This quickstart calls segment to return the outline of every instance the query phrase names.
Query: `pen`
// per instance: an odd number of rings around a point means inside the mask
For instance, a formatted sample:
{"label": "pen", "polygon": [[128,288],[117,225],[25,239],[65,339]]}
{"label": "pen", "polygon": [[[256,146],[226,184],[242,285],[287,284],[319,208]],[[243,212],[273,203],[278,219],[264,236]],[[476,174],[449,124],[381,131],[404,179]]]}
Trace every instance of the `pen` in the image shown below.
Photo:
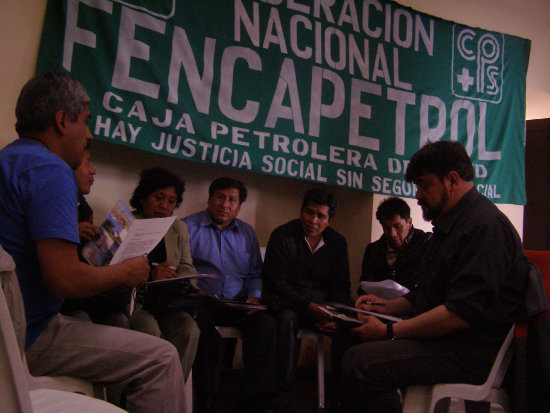
{"label": "pen", "polygon": [[[174,266],[173,266],[170,265],[166,267],[170,269],[171,269],[175,271],[176,269],[176,267]],[[161,264],[154,262],[153,263],[152,261],[151,266],[158,266]]]}

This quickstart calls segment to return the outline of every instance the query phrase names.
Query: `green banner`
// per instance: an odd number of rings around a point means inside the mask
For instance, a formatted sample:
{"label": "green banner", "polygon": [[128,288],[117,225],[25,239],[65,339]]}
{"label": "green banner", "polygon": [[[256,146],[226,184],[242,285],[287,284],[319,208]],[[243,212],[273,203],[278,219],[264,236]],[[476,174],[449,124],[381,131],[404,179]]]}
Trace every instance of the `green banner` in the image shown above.
{"label": "green banner", "polygon": [[37,70],[61,69],[83,82],[92,98],[90,128],[97,139],[188,160],[267,174],[296,178],[384,194],[413,197],[417,188],[404,181],[404,172],[411,155],[427,142],[453,139],[463,143],[475,164],[477,189],[495,202],[524,204],[524,129],[526,76],[530,46],[529,40],[442,20],[389,1],[377,0],[148,0],[48,0]]}

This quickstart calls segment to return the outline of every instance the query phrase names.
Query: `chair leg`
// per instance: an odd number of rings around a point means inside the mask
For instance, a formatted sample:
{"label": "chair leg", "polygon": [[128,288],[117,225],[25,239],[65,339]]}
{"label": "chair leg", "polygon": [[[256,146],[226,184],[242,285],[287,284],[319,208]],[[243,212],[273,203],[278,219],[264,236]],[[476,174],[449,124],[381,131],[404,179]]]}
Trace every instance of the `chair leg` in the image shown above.
{"label": "chair leg", "polygon": [[184,395],[185,413],[192,413],[193,411],[193,394],[192,373],[192,369],[189,373],[187,380],[185,381],[184,388]]}
{"label": "chair leg", "polygon": [[491,389],[490,393],[486,400],[492,403],[497,404],[501,406],[504,413],[512,413],[512,409],[508,395],[504,389]]}
{"label": "chair leg", "polygon": [[450,411],[451,404],[451,400],[450,396],[445,398],[439,399],[433,406],[433,408],[432,412],[435,413],[449,413]]}
{"label": "chair leg", "polygon": [[407,388],[403,398],[403,413],[422,413],[431,412],[430,407],[431,400],[432,396],[432,386],[414,385]]}
{"label": "chair leg", "polygon": [[464,402],[465,408],[464,408],[466,413],[490,413],[491,407],[490,402],[484,401],[476,401],[466,400],[465,398]]}
{"label": "chair leg", "polygon": [[317,353],[318,375],[318,407],[323,410],[325,406],[325,383],[324,360],[324,337],[319,334],[316,341],[317,347]]}

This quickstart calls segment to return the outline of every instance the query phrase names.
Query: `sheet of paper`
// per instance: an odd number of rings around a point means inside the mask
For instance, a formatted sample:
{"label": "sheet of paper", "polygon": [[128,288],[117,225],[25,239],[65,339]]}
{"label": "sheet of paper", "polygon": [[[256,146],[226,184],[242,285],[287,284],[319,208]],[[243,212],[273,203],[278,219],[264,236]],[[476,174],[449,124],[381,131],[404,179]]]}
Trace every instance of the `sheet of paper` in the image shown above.
{"label": "sheet of paper", "polygon": [[373,311],[369,311],[356,308],[337,303],[333,303],[328,306],[328,308],[333,308],[342,310],[346,310],[352,312],[375,316],[378,318],[394,322],[402,321],[403,319],[395,316],[378,313]]}
{"label": "sheet of paper", "polygon": [[127,317],[131,316],[134,310],[135,306],[135,301],[137,294],[137,290],[136,288],[132,288],[129,305],[128,306],[128,312]]}
{"label": "sheet of paper", "polygon": [[205,278],[216,279],[220,278],[220,277],[216,275],[206,274],[193,274],[191,275],[187,275],[171,278],[159,280],[150,281],[146,283],[147,285],[156,284],[169,283],[180,280],[187,280]]}
{"label": "sheet of paper", "polygon": [[343,313],[339,312],[334,308],[329,306],[319,306],[320,310],[328,314],[338,322],[343,323],[349,326],[354,327],[358,326],[364,323],[356,318],[347,315]]}
{"label": "sheet of paper", "polygon": [[172,217],[162,218],[140,219],[135,219],[130,226],[128,235],[124,239],[111,260],[110,264],[116,264],[128,258],[145,255],[152,251],[165,235],[177,217],[172,215]]}
{"label": "sheet of paper", "polygon": [[220,307],[225,308],[231,308],[245,310],[267,310],[267,306],[262,304],[257,304],[247,303],[243,301],[232,299],[227,299],[221,298],[214,296],[205,296],[204,298],[209,302]]}
{"label": "sheet of paper", "polygon": [[372,294],[385,299],[392,299],[400,297],[408,293],[409,291],[407,288],[396,282],[390,279],[388,279],[381,281],[377,282],[365,281],[360,281],[360,286],[362,290],[366,294]]}

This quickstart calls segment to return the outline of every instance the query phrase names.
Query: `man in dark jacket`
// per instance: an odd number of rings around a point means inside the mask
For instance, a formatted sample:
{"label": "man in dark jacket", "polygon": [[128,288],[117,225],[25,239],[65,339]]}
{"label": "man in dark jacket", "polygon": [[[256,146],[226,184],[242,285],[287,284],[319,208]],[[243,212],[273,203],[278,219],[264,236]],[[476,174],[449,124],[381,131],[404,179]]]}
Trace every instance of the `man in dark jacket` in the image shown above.
{"label": "man in dark jacket", "polygon": [[[382,201],[377,208],[376,217],[383,229],[383,235],[376,241],[366,247],[363,259],[361,281],[381,281],[390,279],[404,286],[410,290],[414,287],[417,279],[417,271],[419,262],[427,241],[432,234],[414,228],[410,214],[410,209],[405,201],[397,197],[390,197]],[[365,294],[362,290],[358,294]]]}
{"label": "man in dark jacket", "polygon": [[263,270],[263,300],[276,312],[277,326],[277,346],[279,383],[283,392],[288,391],[294,365],[294,356],[296,352],[296,336],[299,328],[316,326],[325,331],[333,331],[335,326],[328,315],[322,309],[322,304],[328,301],[335,301],[347,303],[350,299],[350,283],[347,244],[345,238],[330,227],[336,209],[336,200],[333,194],[322,188],[315,188],[305,193],[299,217],[277,228],[272,232],[267,246]]}

